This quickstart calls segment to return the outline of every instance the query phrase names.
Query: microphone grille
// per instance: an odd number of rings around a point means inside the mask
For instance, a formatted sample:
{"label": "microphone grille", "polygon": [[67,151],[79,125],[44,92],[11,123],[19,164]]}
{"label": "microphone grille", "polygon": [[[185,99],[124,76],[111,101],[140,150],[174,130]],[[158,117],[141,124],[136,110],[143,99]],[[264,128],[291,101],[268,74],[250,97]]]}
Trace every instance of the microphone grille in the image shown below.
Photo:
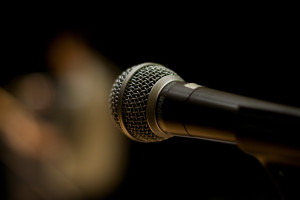
{"label": "microphone grille", "polygon": [[155,142],[160,141],[165,139],[158,136],[153,133],[150,128],[147,121],[146,113],[146,109],[148,97],[152,88],[158,80],[165,76],[172,75],[177,75],[175,72],[161,65],[153,63],[147,63],[132,67],[123,72],[116,80],[113,85],[110,96],[110,108],[114,119],[116,123],[122,130],[121,124],[122,122],[130,138],[134,139],[141,142]]}
{"label": "microphone grille", "polygon": [[118,116],[118,112],[119,98],[120,93],[123,83],[127,76],[134,67],[134,66],[130,68],[129,68],[125,71],[122,72],[122,74],[120,74],[113,84],[110,95],[110,107],[113,118],[117,125],[121,128]]}

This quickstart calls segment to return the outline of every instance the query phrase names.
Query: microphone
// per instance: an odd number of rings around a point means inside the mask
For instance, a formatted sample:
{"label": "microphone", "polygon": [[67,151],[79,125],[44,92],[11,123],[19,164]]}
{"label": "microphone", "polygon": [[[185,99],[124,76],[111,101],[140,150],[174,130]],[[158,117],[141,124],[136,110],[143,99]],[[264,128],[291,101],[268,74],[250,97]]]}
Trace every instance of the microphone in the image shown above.
{"label": "microphone", "polygon": [[262,162],[277,162],[290,163],[300,165],[300,144],[299,140],[300,128],[300,108],[293,107],[265,101],[208,88],[194,83],[187,83],[176,73],[162,65],[155,63],[144,63],[132,67],[123,72],[116,80],[113,85],[110,96],[110,108],[115,122],[128,137],[136,141],[143,142],[156,142],[164,140],[174,136],[178,136],[191,137],[228,143],[238,145],[242,150],[255,156]]}

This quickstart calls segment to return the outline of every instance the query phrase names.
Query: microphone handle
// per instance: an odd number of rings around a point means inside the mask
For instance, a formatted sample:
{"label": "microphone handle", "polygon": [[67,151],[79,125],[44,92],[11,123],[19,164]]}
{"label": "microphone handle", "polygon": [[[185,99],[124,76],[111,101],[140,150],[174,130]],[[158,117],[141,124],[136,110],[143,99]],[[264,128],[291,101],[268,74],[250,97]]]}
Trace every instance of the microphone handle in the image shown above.
{"label": "microphone handle", "polygon": [[242,150],[255,156],[262,162],[292,162],[300,165],[300,144],[299,140],[300,132],[300,109],[293,107],[274,103],[216,90],[194,84],[177,81],[173,81],[165,86],[161,91],[158,97],[156,105],[156,116],[158,125],[161,130],[171,135],[193,137],[237,144]]}

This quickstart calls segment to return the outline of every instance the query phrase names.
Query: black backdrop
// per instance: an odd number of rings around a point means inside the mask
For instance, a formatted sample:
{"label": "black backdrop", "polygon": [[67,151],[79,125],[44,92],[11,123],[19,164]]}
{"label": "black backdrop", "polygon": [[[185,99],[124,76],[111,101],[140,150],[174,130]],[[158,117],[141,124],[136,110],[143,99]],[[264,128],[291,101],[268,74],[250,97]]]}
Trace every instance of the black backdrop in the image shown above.
{"label": "black backdrop", "polygon": [[[295,16],[259,16],[255,13],[228,15],[214,13],[206,14],[198,14],[195,10],[185,13],[177,12],[165,14],[164,10],[138,10],[124,11],[120,16],[116,9],[102,16],[100,11],[73,12],[65,14],[50,11],[40,17],[43,12],[30,16],[26,13],[8,20],[4,19],[2,26],[1,49],[3,60],[1,64],[0,82],[3,87],[15,77],[20,74],[39,71],[46,71],[45,53],[48,45],[57,34],[64,30],[71,30],[85,37],[92,47],[106,56],[124,70],[130,66],[144,62],[155,62],[160,63],[176,71],[183,79],[213,88],[294,106],[300,106],[298,93],[300,80],[298,74],[299,58],[299,33],[291,20]],[[152,144],[142,144],[131,141],[130,150],[130,160],[127,174],[121,186],[109,199],[124,198],[170,198],[179,197],[187,199],[213,198],[218,199],[276,199],[277,195],[271,182],[263,167],[252,157],[242,152],[235,146],[194,139],[182,138],[173,138],[163,142]],[[3,193],[5,193],[5,179],[0,178],[4,186]]]}

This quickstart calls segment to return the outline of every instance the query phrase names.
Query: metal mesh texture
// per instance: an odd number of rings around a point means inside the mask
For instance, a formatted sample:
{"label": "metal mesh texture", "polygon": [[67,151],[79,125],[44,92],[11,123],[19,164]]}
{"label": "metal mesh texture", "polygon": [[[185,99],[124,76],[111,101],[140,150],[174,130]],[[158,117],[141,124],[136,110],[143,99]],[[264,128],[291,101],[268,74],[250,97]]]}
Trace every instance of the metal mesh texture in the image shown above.
{"label": "metal mesh texture", "polygon": [[126,129],[130,135],[139,141],[144,142],[156,142],[164,139],[154,134],[149,127],[146,116],[146,107],[149,94],[152,88],[157,81],[163,77],[169,75],[177,75],[175,72],[160,65],[154,64],[150,64],[144,66],[137,71],[130,79],[127,84],[123,95],[122,102],[118,102],[118,96],[123,83],[127,76],[134,67],[130,68],[121,74],[116,80],[111,91],[110,100],[110,106],[114,120],[120,127],[120,123],[118,119],[118,104],[121,103],[122,115],[123,122]]}
{"label": "metal mesh texture", "polygon": [[119,104],[118,100],[120,93],[121,88],[123,83],[127,76],[134,67],[130,67],[132,68],[129,68],[121,74],[118,77],[115,81],[112,87],[110,95],[110,107],[112,115],[114,120],[120,128],[120,123],[118,117],[118,104]]}

